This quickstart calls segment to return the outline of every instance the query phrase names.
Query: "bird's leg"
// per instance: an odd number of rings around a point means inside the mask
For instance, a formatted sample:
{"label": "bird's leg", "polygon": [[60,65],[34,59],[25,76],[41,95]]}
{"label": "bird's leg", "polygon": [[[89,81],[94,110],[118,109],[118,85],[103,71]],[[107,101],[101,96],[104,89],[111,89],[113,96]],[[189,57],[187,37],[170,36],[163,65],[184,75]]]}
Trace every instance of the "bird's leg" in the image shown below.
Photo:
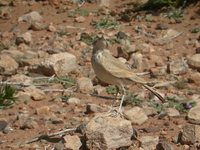
{"label": "bird's leg", "polygon": [[123,102],[125,98],[126,90],[123,85],[121,85],[123,93],[121,94],[123,94],[121,100],[119,108],[119,110],[118,110],[121,115],[122,113],[122,108]]}

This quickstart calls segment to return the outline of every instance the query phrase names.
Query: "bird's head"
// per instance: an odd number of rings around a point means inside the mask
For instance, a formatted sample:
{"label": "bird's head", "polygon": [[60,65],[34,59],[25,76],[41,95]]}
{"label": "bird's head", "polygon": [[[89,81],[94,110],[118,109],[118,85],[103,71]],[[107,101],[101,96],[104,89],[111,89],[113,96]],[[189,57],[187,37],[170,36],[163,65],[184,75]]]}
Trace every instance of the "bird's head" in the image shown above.
{"label": "bird's head", "polygon": [[103,51],[101,50],[107,49],[108,45],[108,44],[103,36],[99,38],[93,43],[93,54],[97,53],[99,51]]}

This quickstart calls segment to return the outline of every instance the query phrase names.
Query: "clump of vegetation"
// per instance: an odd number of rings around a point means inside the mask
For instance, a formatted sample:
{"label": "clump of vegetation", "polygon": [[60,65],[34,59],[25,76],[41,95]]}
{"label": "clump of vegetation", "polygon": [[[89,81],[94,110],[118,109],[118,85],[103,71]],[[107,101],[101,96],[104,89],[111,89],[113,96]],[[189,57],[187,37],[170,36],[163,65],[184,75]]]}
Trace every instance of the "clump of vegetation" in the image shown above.
{"label": "clump of vegetation", "polygon": [[77,15],[84,16],[85,17],[89,15],[89,14],[88,10],[79,8],[78,8],[74,10],[69,12],[68,15],[68,17],[75,17]]}
{"label": "clump of vegetation", "polygon": [[67,102],[69,99],[70,97],[71,99],[72,95],[65,95],[61,97],[62,101],[63,102]]}
{"label": "clump of vegetation", "polygon": [[116,20],[112,19],[107,16],[108,17],[104,17],[102,18],[98,21],[93,23],[94,26],[98,29],[116,29],[119,25],[119,24]]}
{"label": "clump of vegetation", "polygon": [[200,26],[196,27],[191,30],[191,33],[196,33],[200,32]]}
{"label": "clump of vegetation", "polygon": [[116,95],[119,93],[119,89],[115,86],[110,86],[106,88],[106,92],[109,94]]}
{"label": "clump of vegetation", "polygon": [[82,33],[80,37],[80,41],[81,41],[89,45],[91,45],[95,40],[95,38],[94,38],[90,35],[87,33]]}
{"label": "clump of vegetation", "polygon": [[182,80],[176,82],[172,85],[176,88],[179,89],[185,89],[187,85],[186,86],[186,82]]}
{"label": "clump of vegetation", "polygon": [[45,83],[58,83],[62,84],[65,89],[66,89],[75,85],[76,85],[76,80],[73,78],[69,76],[64,76],[62,77],[55,77],[48,79],[50,78],[45,78],[39,79],[36,81],[34,82],[36,83],[40,83],[38,84]]}
{"label": "clump of vegetation", "polygon": [[139,96],[137,94],[129,93],[128,93],[126,97],[126,99],[124,103],[127,104],[131,104],[135,106],[141,106],[141,105],[143,102],[144,101],[137,97]]}
{"label": "clump of vegetation", "polygon": [[15,88],[11,87],[13,86],[8,85],[4,85],[0,87],[0,109],[6,108],[10,106],[16,102],[16,97],[14,97],[16,91]]}

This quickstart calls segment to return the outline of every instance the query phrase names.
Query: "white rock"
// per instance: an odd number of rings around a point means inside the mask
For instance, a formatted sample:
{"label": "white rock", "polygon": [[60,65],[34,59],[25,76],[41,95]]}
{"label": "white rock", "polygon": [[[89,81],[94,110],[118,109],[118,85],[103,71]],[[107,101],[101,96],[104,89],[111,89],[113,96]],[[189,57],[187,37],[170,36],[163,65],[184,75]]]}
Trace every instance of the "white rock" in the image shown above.
{"label": "white rock", "polygon": [[15,74],[17,75],[13,75],[9,80],[6,81],[13,82],[14,82],[26,84],[31,84],[32,82],[32,78],[27,76],[23,74]]}
{"label": "white rock", "polygon": [[189,121],[190,122],[200,124],[200,105],[198,105],[190,109],[187,116]]}
{"label": "white rock", "polygon": [[91,80],[91,79],[84,77],[82,77],[78,79],[77,82],[79,90],[83,93],[89,93],[93,91],[93,84]]}
{"label": "white rock", "polygon": [[155,150],[156,149],[156,145],[157,145],[159,141],[159,137],[157,136],[142,136],[140,139],[141,143],[141,147],[145,150]]}
{"label": "white rock", "polygon": [[10,56],[5,54],[1,54],[0,57],[0,72],[3,74],[11,74],[15,73],[19,66],[17,62],[11,57]]}
{"label": "white rock", "polygon": [[183,74],[187,73],[188,69],[188,66],[185,60],[181,59],[175,61],[173,61],[170,63],[169,68],[170,73],[177,75]]}
{"label": "white rock", "polygon": [[42,63],[38,65],[38,70],[35,70],[42,73],[45,75],[52,75],[56,74],[58,76],[65,76],[70,72],[76,69],[78,65],[77,66],[76,58],[75,56],[69,53],[65,52],[64,53],[60,53],[51,55],[50,57],[45,59]]}
{"label": "white rock", "polygon": [[131,64],[134,68],[141,69],[142,69],[143,65],[143,55],[140,53],[135,53],[133,54],[132,54],[129,60],[129,64]]}
{"label": "white rock", "polygon": [[77,98],[73,97],[72,97],[68,99],[67,102],[69,104],[80,104],[81,102],[81,100]]}
{"label": "white rock", "polygon": [[100,7],[109,7],[110,5],[110,0],[100,0]]}
{"label": "white rock", "polygon": [[172,117],[176,117],[181,115],[180,114],[179,111],[174,108],[168,108],[166,111],[168,116]]}
{"label": "white rock", "polygon": [[25,21],[29,23],[35,22],[39,22],[42,21],[43,18],[42,17],[37,11],[33,11],[29,13],[22,16],[18,18],[18,22],[23,21]]}
{"label": "white rock", "polygon": [[191,66],[191,67],[199,70],[200,68],[200,54],[196,54],[192,56],[187,59],[188,61],[188,65]]}
{"label": "white rock", "polygon": [[79,137],[76,135],[70,136],[72,135],[66,135],[65,137],[64,135],[64,139],[65,143],[64,144],[66,149],[71,150],[79,150],[82,145],[82,144]]}
{"label": "white rock", "polygon": [[88,140],[87,143],[87,147],[90,149],[116,149],[120,147],[129,146],[130,146],[132,142],[131,139],[133,132],[132,126],[130,121],[123,119],[120,117],[113,117],[109,116],[106,112],[106,114],[99,114],[93,118],[91,120],[87,125],[86,128],[86,136]]}
{"label": "white rock", "polygon": [[125,117],[129,120],[134,124],[140,125],[144,123],[144,122],[148,120],[148,118],[144,111],[139,107],[134,107],[130,109],[125,111],[124,113]]}

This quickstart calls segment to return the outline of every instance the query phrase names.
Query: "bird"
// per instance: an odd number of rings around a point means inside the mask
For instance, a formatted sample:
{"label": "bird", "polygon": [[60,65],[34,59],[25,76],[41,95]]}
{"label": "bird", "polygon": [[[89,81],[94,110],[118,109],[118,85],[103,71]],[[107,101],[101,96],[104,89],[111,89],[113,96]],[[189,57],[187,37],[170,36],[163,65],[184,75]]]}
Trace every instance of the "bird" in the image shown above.
{"label": "bird", "polygon": [[97,39],[93,44],[91,63],[94,71],[98,79],[105,83],[112,85],[115,85],[122,88],[123,93],[118,111],[120,112],[118,113],[122,113],[122,105],[125,98],[126,91],[125,86],[133,83],[133,82],[141,85],[150,91],[163,102],[165,102],[165,100],[156,90],[151,87],[147,85],[149,83],[147,81],[140,77],[130,69],[127,65],[123,63],[113,56],[109,50],[107,49],[108,45],[104,37],[103,36],[98,38]]}

